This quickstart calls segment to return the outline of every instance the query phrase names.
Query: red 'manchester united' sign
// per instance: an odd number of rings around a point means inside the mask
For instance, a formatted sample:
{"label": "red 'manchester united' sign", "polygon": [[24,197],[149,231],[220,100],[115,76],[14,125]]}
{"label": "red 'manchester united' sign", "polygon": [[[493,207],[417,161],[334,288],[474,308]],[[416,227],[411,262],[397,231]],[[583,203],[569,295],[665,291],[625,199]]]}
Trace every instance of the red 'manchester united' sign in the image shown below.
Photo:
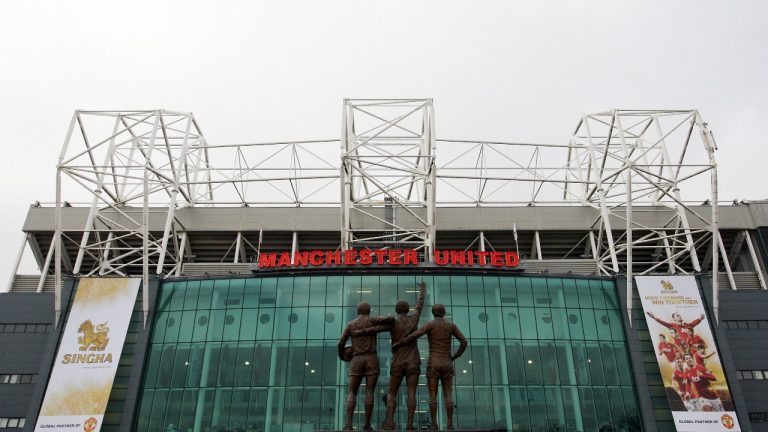
{"label": "red 'manchester united' sign", "polygon": [[[415,266],[419,264],[418,251],[411,249],[380,249],[376,250],[364,249],[358,250],[352,249],[344,251],[319,250],[303,251],[297,251],[293,255],[289,252],[261,252],[258,262],[259,269],[289,267],[367,266],[372,265]],[[507,251],[435,250],[434,255],[434,263],[439,266],[485,266],[501,268],[514,268],[519,266],[519,255],[515,252]]]}

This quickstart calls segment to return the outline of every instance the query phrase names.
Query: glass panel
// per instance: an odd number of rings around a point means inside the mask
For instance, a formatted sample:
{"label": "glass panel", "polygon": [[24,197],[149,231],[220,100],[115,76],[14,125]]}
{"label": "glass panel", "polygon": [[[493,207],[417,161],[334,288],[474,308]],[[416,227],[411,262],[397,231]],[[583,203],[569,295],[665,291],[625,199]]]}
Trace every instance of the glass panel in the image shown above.
{"label": "glass panel", "polygon": [[522,343],[518,341],[512,341],[508,340],[506,343],[507,365],[507,372],[510,385],[511,384],[526,384],[524,367],[525,361],[523,357]]}
{"label": "glass panel", "polygon": [[227,308],[241,308],[243,307],[245,284],[245,279],[234,279],[230,281],[229,292],[227,299]]}
{"label": "glass panel", "polygon": [[555,347],[558,367],[559,379],[562,384],[576,385],[576,372],[575,370],[576,366],[574,360],[572,348],[570,342],[557,341],[559,342],[555,342]]}
{"label": "glass panel", "polygon": [[251,279],[245,279],[245,285],[243,307],[246,308],[255,308],[259,306],[260,301],[262,278],[253,278]]}
{"label": "glass panel", "polygon": [[534,387],[528,386],[528,400],[531,428],[532,430],[541,431],[550,430],[547,426],[548,421],[547,416],[544,389],[540,387]]}
{"label": "glass panel", "polygon": [[182,313],[181,320],[180,328],[179,329],[178,342],[191,342],[195,323],[196,313],[194,310],[187,310]]}
{"label": "glass panel", "polygon": [[619,304],[617,296],[616,287],[613,281],[604,280],[602,282],[602,286],[606,304],[606,307],[612,309],[619,309]]}
{"label": "glass panel", "polygon": [[241,316],[241,322],[239,334],[239,340],[255,340],[256,336],[256,331],[258,324],[258,317],[259,319],[258,309],[252,308],[248,309],[243,309]]}
{"label": "glass panel", "polygon": [[605,385],[605,375],[603,372],[603,363],[600,351],[600,345],[596,342],[586,342],[587,362],[590,373],[590,380],[593,385]]}
{"label": "glass panel", "polygon": [[504,338],[504,331],[502,325],[502,308],[498,307],[486,307],[485,310],[487,322],[486,323],[488,335],[489,338]]}
{"label": "glass panel", "polygon": [[190,344],[182,344],[177,346],[175,358],[173,362],[173,367],[170,382],[170,387],[178,388],[185,386],[189,362],[190,350]]}
{"label": "glass panel", "polygon": [[164,421],[166,403],[168,398],[168,390],[157,390],[155,394],[154,402],[152,406],[147,430],[163,430],[163,419]]}
{"label": "glass panel", "polygon": [[459,306],[468,305],[467,278],[463,276],[450,276],[451,284],[451,299],[450,303],[452,307]]}
{"label": "glass panel", "polygon": [[[373,315],[394,314],[394,304],[401,298],[415,305],[418,274],[324,276],[299,277],[283,274],[276,276],[167,282],[163,283],[142,392],[138,425],[142,430],[263,431],[303,432],[341,429],[349,364],[338,360],[336,344],[344,324],[356,316],[356,304],[363,299],[371,303]],[[456,361],[455,392],[457,427],[505,430],[641,430],[621,318],[612,280],[567,279],[543,277],[480,275],[423,276],[428,287],[426,306],[421,325],[432,319],[429,309],[434,303],[445,303],[449,317],[469,338],[470,345],[465,355]],[[381,400],[389,383],[390,346],[387,333],[377,337],[381,369],[373,421],[380,425],[387,407]],[[423,360],[416,423],[418,429],[428,425],[425,364]],[[397,417],[398,424],[405,422],[406,406],[405,390],[401,388]],[[355,426],[361,428],[364,386],[360,389]],[[428,337],[417,342],[423,357],[428,353]],[[440,399],[440,422],[445,425],[445,413]]]}
{"label": "glass panel", "polygon": [[575,282],[578,295],[579,303],[579,307],[584,308],[593,308],[592,299],[592,295],[591,291],[589,287],[589,280],[577,279]]}
{"label": "glass panel", "polygon": [[578,340],[584,340],[584,333],[582,321],[581,316],[581,311],[578,309],[566,309],[568,326],[569,326],[569,332],[571,339]]}
{"label": "glass panel", "polygon": [[597,329],[595,321],[595,311],[588,309],[580,309],[581,315],[582,323],[584,331],[584,339],[589,340],[597,340],[598,336]]}
{"label": "glass panel", "polygon": [[228,426],[228,430],[237,431],[243,431],[247,425],[250,390],[246,388],[240,388],[238,389],[234,389],[232,396],[229,420]]}
{"label": "glass panel", "polygon": [[[578,430],[591,431],[595,431],[599,429],[595,408],[595,401],[591,387],[579,387],[578,390],[579,396],[579,400],[581,407],[582,420],[583,428],[579,428]],[[604,410],[605,406],[598,405],[598,410]]]}
{"label": "glass panel", "polygon": [[185,295],[183,310],[195,310],[197,307],[198,300],[200,289],[200,281],[187,281],[187,287]]}
{"label": "glass panel", "polygon": [[534,306],[533,295],[531,288],[531,282],[530,278],[526,277],[520,277],[516,279],[516,285],[518,304],[520,306],[527,306],[531,307]]}
{"label": "glass panel", "polygon": [[[470,334],[469,338],[480,338],[484,339],[488,338],[487,326],[488,316],[484,307],[480,306],[474,306],[469,308]],[[459,321],[455,321],[461,330],[467,327],[462,326]]]}
{"label": "glass panel", "polygon": [[321,276],[319,277],[312,277],[310,281],[309,294],[309,306],[324,306],[326,297],[326,284],[327,278]]}
{"label": "glass panel", "polygon": [[293,293],[293,285],[294,279],[290,277],[280,277],[276,279],[276,290],[275,305],[278,307],[289,307],[292,305]]}
{"label": "glass panel", "polygon": [[565,412],[563,404],[562,395],[559,387],[546,387],[545,390],[549,430],[565,430],[566,419],[565,418]]}
{"label": "glass panel", "polygon": [[489,430],[495,427],[493,411],[494,402],[492,397],[491,388],[487,386],[476,386],[474,389],[474,396],[472,400],[475,407],[476,421],[476,428]]}
{"label": "glass panel", "polygon": [[606,307],[604,290],[603,289],[602,282],[598,280],[590,280],[589,282],[592,298],[593,308],[598,309],[605,309]]}
{"label": "glass panel", "polygon": [[519,313],[518,308],[514,307],[503,307],[502,310],[503,314],[504,332],[504,336],[508,339],[520,339],[521,335]]}
{"label": "glass panel", "polygon": [[204,280],[200,282],[200,289],[197,306],[198,310],[205,309],[210,309],[213,295],[213,280]]}
{"label": "glass panel", "polygon": [[272,339],[274,323],[275,308],[260,308],[258,311],[258,322],[256,332],[256,340],[268,340]]}
{"label": "glass panel", "polygon": [[552,316],[549,308],[539,308],[535,308],[536,320],[536,324],[538,332],[538,338],[543,339],[553,339],[554,335],[552,323]]}
{"label": "glass panel", "polygon": [[606,429],[611,427],[611,420],[610,407],[607,394],[605,388],[599,387],[594,387],[593,390],[595,406],[597,407],[596,412],[598,427]]}
{"label": "glass panel", "polygon": [[512,430],[526,431],[531,430],[530,426],[529,405],[529,399],[526,387],[510,387],[510,408],[512,419]]}
{"label": "glass panel", "polygon": [[292,306],[306,306],[309,304],[310,290],[310,277],[295,277],[293,283],[293,295]]}
{"label": "glass panel", "polygon": [[485,304],[485,300],[483,280],[482,276],[468,276],[466,279],[466,288],[468,296],[468,304],[475,306],[482,306]]}
{"label": "glass panel", "polygon": [[543,383],[546,385],[554,385],[559,384],[559,373],[554,342],[550,341],[540,341],[539,349],[543,375]]}
{"label": "glass panel", "polygon": [[486,276],[482,278],[483,280],[483,289],[485,300],[485,307],[494,306],[501,306],[500,295],[500,288],[499,281],[498,277],[492,276]]}
{"label": "glass panel", "polygon": [[609,317],[607,311],[603,310],[595,310],[595,316],[597,329],[598,339],[607,341],[611,340],[611,335],[610,322]]}
{"label": "glass panel", "polygon": [[521,324],[522,336],[525,339],[537,339],[538,337],[536,326],[532,324],[536,322],[535,312],[533,308],[521,307],[519,310],[519,316]]}
{"label": "glass panel", "polygon": [[523,346],[523,357],[525,370],[526,382],[529,384],[542,384],[541,363],[538,344],[534,341],[524,341]]}

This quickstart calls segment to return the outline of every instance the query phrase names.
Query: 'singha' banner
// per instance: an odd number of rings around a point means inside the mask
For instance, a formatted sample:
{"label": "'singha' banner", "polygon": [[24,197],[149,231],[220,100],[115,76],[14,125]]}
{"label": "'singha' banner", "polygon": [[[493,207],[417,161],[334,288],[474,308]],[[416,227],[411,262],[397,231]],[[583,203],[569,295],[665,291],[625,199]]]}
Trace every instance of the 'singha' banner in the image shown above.
{"label": "'singha' banner", "polygon": [[49,381],[36,426],[34,431],[81,432],[99,432],[123,347],[131,315],[141,279],[135,278],[81,278],[79,283]]}
{"label": "'singha' banner", "polygon": [[712,332],[705,315],[705,311],[694,276],[645,276],[635,277],[649,329],[656,351],[657,359],[677,431],[740,431],[740,427]]}

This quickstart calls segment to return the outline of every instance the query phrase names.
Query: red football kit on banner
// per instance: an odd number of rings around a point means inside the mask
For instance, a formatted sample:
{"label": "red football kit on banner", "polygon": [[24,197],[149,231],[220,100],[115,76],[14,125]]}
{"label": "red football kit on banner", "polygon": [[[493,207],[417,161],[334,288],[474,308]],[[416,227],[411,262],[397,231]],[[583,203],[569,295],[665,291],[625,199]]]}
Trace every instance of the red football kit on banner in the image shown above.
{"label": "red football kit on banner", "polygon": [[673,380],[677,383],[679,391],[681,392],[683,397],[690,396],[690,385],[685,371],[679,369],[675,369],[673,376]]}
{"label": "red football kit on banner", "polygon": [[665,341],[658,344],[659,353],[665,356],[669,362],[673,362],[676,357],[676,348],[674,344]]}
{"label": "red football kit on banner", "polygon": [[716,381],[716,378],[712,372],[708,370],[702,365],[697,365],[689,368],[686,371],[686,376],[695,391],[695,394],[699,397],[707,399],[718,399],[719,397],[717,393],[710,388],[710,381]]}
{"label": "red football kit on banner", "polygon": [[685,341],[689,340],[693,334],[692,329],[704,320],[700,318],[695,319],[688,323],[671,323],[658,318],[654,316],[652,318],[660,324],[668,328],[676,330],[678,335]]}

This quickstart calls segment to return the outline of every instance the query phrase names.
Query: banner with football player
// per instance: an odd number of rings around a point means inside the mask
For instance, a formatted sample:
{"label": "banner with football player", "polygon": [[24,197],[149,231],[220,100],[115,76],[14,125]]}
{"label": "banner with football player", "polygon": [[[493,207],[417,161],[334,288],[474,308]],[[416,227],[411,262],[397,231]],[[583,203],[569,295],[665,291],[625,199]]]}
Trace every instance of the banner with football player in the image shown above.
{"label": "banner with football player", "polygon": [[141,278],[82,278],[79,282],[42,404],[34,431],[80,432],[99,432],[126,337]]}
{"label": "banner with football player", "polygon": [[734,406],[712,332],[705,314],[705,310],[694,276],[642,276],[635,279],[656,353],[657,359],[677,431],[740,431]]}

